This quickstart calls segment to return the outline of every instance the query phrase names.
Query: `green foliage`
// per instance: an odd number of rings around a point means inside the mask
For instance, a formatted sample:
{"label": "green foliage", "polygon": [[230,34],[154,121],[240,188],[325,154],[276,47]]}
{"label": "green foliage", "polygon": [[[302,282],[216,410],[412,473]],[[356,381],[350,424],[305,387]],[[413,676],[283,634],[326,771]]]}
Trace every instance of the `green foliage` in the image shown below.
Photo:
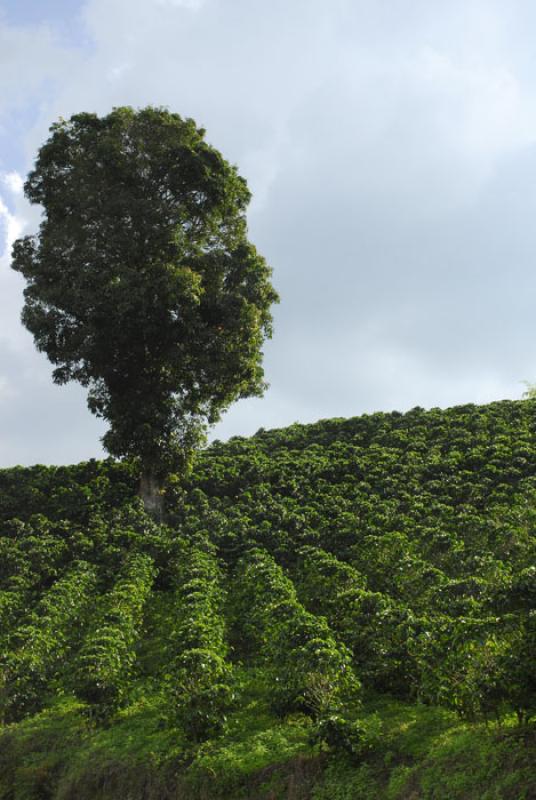
{"label": "green foliage", "polygon": [[204,421],[214,422],[231,401],[263,392],[262,342],[271,332],[270,306],[278,298],[270,283],[270,269],[248,240],[245,213],[250,196],[245,182],[219,152],[204,141],[204,130],[165,109],[121,107],[102,117],[85,112],[54,123],[24,187],[27,198],[44,209],[39,234],[15,241],[12,266],[27,279],[23,322],[54,365],[53,379],[59,385],[75,379],[88,389],[89,409],[110,423],[103,443],[112,455],[140,457],[146,471],[164,474],[183,464],[185,455],[198,443]]}
{"label": "green foliage", "polygon": [[225,626],[223,615],[223,596],[218,565],[210,544],[205,542],[205,549],[200,545],[184,544],[180,554],[172,564],[172,578],[175,588],[173,594],[173,626],[169,633],[168,656],[169,661],[166,670],[166,693],[171,702],[172,716],[182,727],[191,740],[200,741],[212,736],[221,730],[226,720],[226,713],[233,701],[232,670],[225,660],[226,651]]}
{"label": "green foliage", "polygon": [[141,632],[144,608],[155,577],[155,571],[152,559],[146,555],[135,553],[128,557],[119,578],[109,593],[104,596],[92,628],[87,634],[77,659],[74,689],[77,696],[89,704],[94,715],[98,717],[107,717],[115,711],[126,701],[131,682],[136,656],[136,645]]}
{"label": "green foliage", "polygon": [[508,646],[503,637],[498,636],[497,620],[472,620],[464,618],[457,620],[445,618],[426,629],[415,642],[416,660],[420,670],[419,690],[421,698],[429,702],[447,706],[459,712],[461,716],[473,719],[480,713],[491,711],[500,714],[506,695],[507,677],[501,664]]}
{"label": "green foliage", "polygon": [[76,648],[80,630],[86,622],[88,610],[96,584],[95,568],[84,562],[79,562],[61,578],[57,580],[41,599],[31,619],[22,627],[18,629],[13,637],[18,646],[3,658],[0,702],[4,719],[8,721],[32,714],[41,709],[71,654]]}
{"label": "green foliage", "polygon": [[337,607],[340,603],[340,595],[366,588],[366,578],[351,565],[338,559],[332,554],[318,547],[304,546],[298,553],[298,566],[295,584],[299,595],[309,611],[331,617],[337,617]]}
{"label": "green foliage", "polygon": [[353,566],[318,548],[304,547],[299,552],[297,588],[307,607],[316,613],[324,614],[335,633],[351,650],[360,675],[374,688],[406,694],[410,692],[414,683],[414,661],[408,651],[408,642],[416,620],[409,610],[393,602],[389,596],[365,589],[366,578]]}
{"label": "green foliage", "polygon": [[66,520],[85,526],[94,514],[108,513],[111,508],[120,507],[132,498],[136,488],[135,472],[131,464],[120,462],[90,460],[73,466],[65,467],[48,467],[40,465],[28,468],[18,467],[0,470],[0,520],[5,524],[17,519],[26,522],[37,515],[51,522]]}
{"label": "green foliage", "polygon": [[344,645],[338,644],[324,619],[311,614],[298,602],[293,584],[267,552],[257,549],[247,553],[238,566],[235,580],[238,584],[237,611],[245,634],[257,643],[260,653],[273,670],[274,687],[272,703],[279,713],[300,710],[320,716],[337,708],[346,700],[356,700],[359,683],[353,672],[349,655]]}
{"label": "green foliage", "polygon": [[372,751],[380,746],[383,732],[381,720],[377,716],[362,720],[351,720],[340,715],[332,715],[323,719],[318,728],[317,738],[335,751],[344,752],[360,761]]}
{"label": "green foliage", "polygon": [[[364,756],[358,757],[344,751],[332,758],[312,793],[313,800],[406,800],[410,798],[421,800],[527,800],[533,796],[536,785],[533,766],[534,734],[519,735],[520,728],[506,727],[498,730],[481,725],[461,724],[454,715],[429,707],[396,702],[388,698],[375,698],[361,722],[370,725],[374,744]],[[378,717],[381,722],[381,731],[377,740],[373,732],[378,729]]]}
{"label": "green foliage", "polygon": [[324,421],[214,444],[199,455],[191,475],[172,475],[167,484],[167,525],[156,524],[143,510],[136,494],[136,465],[90,462],[73,467],[0,470],[0,658],[4,722],[0,728],[0,800],[94,800],[126,796],[146,800],[182,796],[197,800],[257,797],[261,800],[375,798],[429,800],[528,800],[534,794],[535,722],[536,405],[531,399],[515,402]]}

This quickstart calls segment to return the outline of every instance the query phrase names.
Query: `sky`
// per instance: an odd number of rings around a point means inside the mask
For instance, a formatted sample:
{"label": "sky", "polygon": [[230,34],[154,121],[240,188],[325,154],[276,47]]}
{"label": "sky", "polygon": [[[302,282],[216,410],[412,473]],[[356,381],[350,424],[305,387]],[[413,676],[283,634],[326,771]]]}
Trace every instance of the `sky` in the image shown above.
{"label": "sky", "polygon": [[0,464],[69,463],[103,455],[99,441],[106,427],[87,410],[84,390],[76,385],[57,387],[51,381],[51,366],[20,323],[23,281],[9,266],[12,240],[35,231],[41,214],[23,198],[22,183],[53,121],[84,110],[106,115],[114,106],[163,105],[207,128],[207,138],[247,178],[253,197],[248,217],[250,237],[273,268],[273,280],[282,300],[274,311],[274,337],[264,348],[265,375],[270,387],[263,398],[239,401],[211,433],[219,439],[254,433],[257,429],[376,412],[521,398],[525,381],[536,381],[536,5],[525,0],[309,0],[0,0]]}

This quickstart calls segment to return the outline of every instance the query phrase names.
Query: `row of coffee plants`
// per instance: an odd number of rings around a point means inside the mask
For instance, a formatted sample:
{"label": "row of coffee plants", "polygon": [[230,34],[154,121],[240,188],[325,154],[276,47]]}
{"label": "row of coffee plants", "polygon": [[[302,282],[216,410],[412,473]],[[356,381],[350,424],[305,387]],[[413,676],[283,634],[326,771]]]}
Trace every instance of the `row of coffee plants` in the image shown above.
{"label": "row of coffee plants", "polygon": [[44,594],[33,610],[29,619],[24,626],[17,628],[12,638],[10,650],[4,656],[2,666],[1,697],[2,717],[7,721],[12,721],[40,710],[62,676],[65,665],[72,654],[78,649],[80,633],[86,624],[96,585],[96,569],[85,562],[79,562],[53,584]]}
{"label": "row of coffee plants", "polygon": [[366,577],[354,567],[320,548],[308,546],[299,550],[295,572],[295,583],[300,599],[309,610],[326,617],[333,632],[350,650],[358,673],[366,686],[381,691],[386,691],[403,696],[410,696],[415,679],[414,664],[409,651],[409,638],[417,621],[414,614],[406,607],[393,601],[387,594],[371,591],[366,588]]}
{"label": "row of coffee plants", "polygon": [[164,682],[170,703],[172,721],[179,723],[189,739],[198,742],[219,732],[225,724],[227,712],[233,702],[233,687],[232,670],[226,660],[227,649],[223,611],[224,596],[221,586],[221,574],[213,548],[206,539],[196,537],[196,541],[184,540],[168,571],[172,576],[172,617],[167,649],[168,660]]}
{"label": "row of coffee plants", "polygon": [[[479,616],[461,615],[454,617],[430,608],[427,613],[416,614],[408,607],[395,602],[387,595],[362,589],[364,581],[361,573],[320,548],[306,547],[299,551],[296,572],[296,585],[299,596],[310,610],[326,616],[333,631],[352,651],[355,664],[365,685],[403,697],[449,707],[468,719],[501,715],[513,709],[521,721],[536,710],[533,655],[536,650],[536,619],[531,611],[536,594],[536,568],[527,568],[507,586],[498,582],[493,590],[483,581],[471,580],[484,596],[475,606]],[[443,584],[443,593],[453,612],[459,604],[459,594],[470,600],[470,586],[448,581]],[[395,570],[403,567],[402,559],[392,559]],[[462,609],[472,608],[466,601]]]}
{"label": "row of coffee plants", "polygon": [[419,675],[419,697],[431,703],[445,705],[472,719],[482,715],[498,717],[514,709],[520,722],[524,722],[536,713],[536,567],[530,566],[519,571],[507,582],[488,587],[480,618],[466,616],[452,617],[436,614],[426,618],[426,629],[415,639],[414,649]]}
{"label": "row of coffee plants", "polygon": [[136,660],[136,650],[141,633],[144,616],[144,609],[152,588],[156,572],[152,558],[145,554],[135,552],[127,556],[119,577],[109,592],[99,598],[96,612],[76,660],[74,690],[77,696],[88,704],[92,714],[97,718],[107,718],[126,702],[131,687]]}
{"label": "row of coffee plants", "polygon": [[257,548],[248,552],[238,564],[235,576],[236,588],[234,597],[236,618],[249,644],[250,653],[258,653],[271,674],[273,681],[271,700],[274,710],[281,714],[293,711],[303,711],[317,718],[334,711],[349,701],[356,702],[360,684],[353,670],[349,653],[342,643],[337,642],[325,619],[309,613],[298,600],[294,585],[269,553]]}

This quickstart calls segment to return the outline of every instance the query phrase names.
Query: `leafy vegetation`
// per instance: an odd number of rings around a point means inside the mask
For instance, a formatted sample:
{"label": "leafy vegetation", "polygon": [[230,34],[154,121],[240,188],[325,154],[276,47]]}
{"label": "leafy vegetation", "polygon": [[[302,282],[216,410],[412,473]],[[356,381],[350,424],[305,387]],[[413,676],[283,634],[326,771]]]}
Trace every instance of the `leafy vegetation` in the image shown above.
{"label": "leafy vegetation", "polygon": [[344,646],[337,643],[325,620],[310,613],[299,602],[292,582],[266,551],[256,549],[246,553],[239,563],[233,582],[236,586],[237,616],[254,658],[256,654],[262,658],[273,683],[271,699],[274,710],[281,715],[294,711],[303,711],[316,718],[337,709],[345,702],[356,701],[359,683],[354,675],[349,654]]}
{"label": "leafy vegetation", "polygon": [[130,463],[92,462],[71,467],[16,469],[0,471],[0,800],[95,798],[233,798],[336,800],[387,798],[391,800],[529,800],[536,797],[536,535],[536,401],[528,400],[450,409],[374,415],[257,433],[255,437],[214,444],[200,454],[190,475],[168,479],[166,524],[148,518],[136,496],[137,473]]}
{"label": "leafy vegetation", "polygon": [[204,130],[165,109],[120,107],[102,118],[92,113],[77,114],[54,123],[23,188],[29,201],[42,207],[42,221],[37,235],[20,238],[14,243],[12,267],[26,279],[22,319],[37,344],[54,365],[53,378],[60,385],[75,379],[88,390],[88,408],[110,424],[102,442],[110,454],[138,459],[141,465],[140,491],[148,509],[161,516],[161,479],[187,461],[206,430],[234,400],[264,392],[261,344],[271,333],[270,305],[278,299],[270,281],[271,270],[248,239],[245,212],[251,196],[245,182],[217,150],[206,143]]}
{"label": "leafy vegetation", "polygon": [[232,670],[226,659],[228,649],[225,634],[225,621],[222,607],[223,601],[218,564],[209,540],[197,545],[187,542],[173,566],[173,583],[175,587],[172,597],[173,614],[169,639],[166,686],[173,710],[186,735],[195,741],[203,740],[220,731],[225,725],[227,709],[233,701]]}
{"label": "leafy vegetation", "polygon": [[104,596],[97,612],[76,659],[76,673],[74,687],[75,694],[100,716],[108,716],[120,707],[126,700],[136,656],[136,644],[143,618],[143,610],[154,580],[154,569],[152,560],[147,554],[133,553],[127,559],[121,574],[109,593]]}

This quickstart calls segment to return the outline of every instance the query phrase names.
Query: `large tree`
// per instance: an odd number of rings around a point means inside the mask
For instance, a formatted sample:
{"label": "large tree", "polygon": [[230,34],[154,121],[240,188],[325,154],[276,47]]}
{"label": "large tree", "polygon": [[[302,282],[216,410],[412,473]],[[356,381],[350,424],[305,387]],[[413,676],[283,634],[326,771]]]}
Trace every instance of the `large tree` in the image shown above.
{"label": "large tree", "polygon": [[27,199],[44,207],[39,233],[15,241],[12,266],[27,279],[22,320],[34,337],[38,349],[45,352],[55,367],[52,378],[60,385],[75,379],[88,389],[88,407],[110,424],[102,442],[112,456],[139,458],[141,470],[141,493],[148,508],[159,511],[161,482],[166,474],[178,469],[202,433],[236,399],[261,394],[264,388],[261,346],[271,331],[270,305],[278,298],[270,282],[271,270],[247,238],[246,211],[250,196],[245,180],[204,138],[204,132],[192,121],[164,109],[120,107],[103,117],[83,112],[53,125],[24,186]]}

